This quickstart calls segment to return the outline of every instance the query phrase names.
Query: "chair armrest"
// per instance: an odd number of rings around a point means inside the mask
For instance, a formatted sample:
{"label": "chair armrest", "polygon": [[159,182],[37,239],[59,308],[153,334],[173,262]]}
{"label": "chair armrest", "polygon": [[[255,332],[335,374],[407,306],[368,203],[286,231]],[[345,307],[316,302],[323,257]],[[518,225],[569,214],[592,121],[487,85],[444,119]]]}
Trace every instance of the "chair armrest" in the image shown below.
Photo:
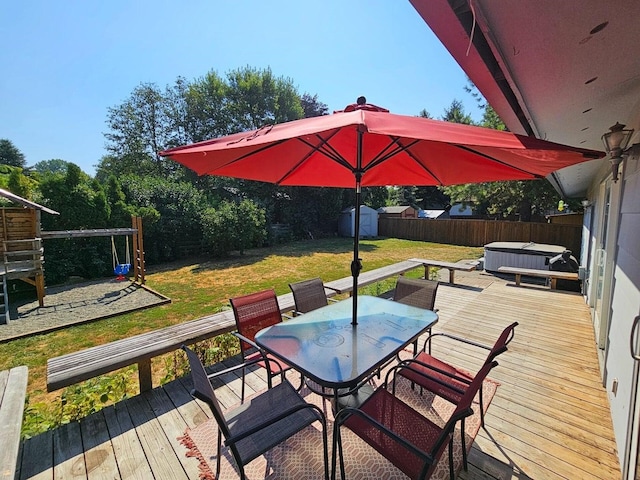
{"label": "chair armrest", "polygon": [[261,354],[262,359],[251,362],[247,362],[246,365],[256,363],[262,361],[267,365],[269,371],[271,371],[271,362],[277,365],[280,371],[284,374],[284,370],[280,361],[274,358],[269,359],[265,351],[261,348],[253,341],[236,331],[234,332],[230,332],[240,340],[247,343],[258,352]]}
{"label": "chair armrest", "polygon": [[324,288],[334,291],[337,293],[341,293],[341,290],[327,285],[323,285]]}
{"label": "chair armrest", "polygon": [[261,350],[259,346],[252,340],[248,338],[236,331],[237,332],[230,332],[240,340],[250,345],[257,350]]}
{"label": "chair armrest", "polygon": [[[211,374],[208,374],[207,377],[210,381],[220,376],[245,368],[250,365],[256,364],[260,362],[265,360],[256,358],[256,359],[240,363],[240,364],[227,368],[223,370],[217,371]],[[269,361],[267,358],[266,360],[268,363]]]}
{"label": "chair armrest", "polygon": [[434,375],[433,376],[428,373],[413,367],[413,363],[425,368],[458,382],[462,383],[470,386],[471,380],[466,378],[457,376],[434,366],[424,363],[414,359],[410,359],[400,362],[389,370],[385,378],[385,386],[388,385],[390,373],[394,373],[392,392],[395,392],[395,371],[402,369],[407,369],[424,378],[433,381],[462,395],[466,391],[455,385],[448,383]]}
{"label": "chair armrest", "polygon": [[423,352],[427,352],[427,346],[430,345],[432,338],[439,336],[441,336],[464,343],[473,346],[487,350],[491,350],[492,347],[461,337],[445,333],[439,332],[438,333],[434,333],[428,336],[424,343],[422,348]]}

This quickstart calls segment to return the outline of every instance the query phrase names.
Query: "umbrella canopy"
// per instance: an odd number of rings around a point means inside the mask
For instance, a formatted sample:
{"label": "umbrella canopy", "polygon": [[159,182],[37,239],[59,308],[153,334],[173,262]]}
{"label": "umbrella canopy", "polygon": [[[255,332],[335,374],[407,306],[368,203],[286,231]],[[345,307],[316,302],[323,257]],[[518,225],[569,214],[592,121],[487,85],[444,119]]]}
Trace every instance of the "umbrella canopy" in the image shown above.
{"label": "umbrella canopy", "polygon": [[[605,153],[557,144],[508,132],[417,117],[398,115],[366,102],[361,96],[357,103],[331,115],[303,119],[275,125],[268,125],[253,131],[240,133],[163,151],[160,155],[167,156],[200,174],[234,177],[291,186],[339,187],[356,189],[354,256],[351,269],[354,280],[353,294],[357,297],[357,278],[361,267],[358,251],[360,186],[386,186],[401,185],[438,186],[495,181],[538,179],[562,168],[585,161],[603,157]],[[353,323],[357,323],[357,299],[354,299]]]}

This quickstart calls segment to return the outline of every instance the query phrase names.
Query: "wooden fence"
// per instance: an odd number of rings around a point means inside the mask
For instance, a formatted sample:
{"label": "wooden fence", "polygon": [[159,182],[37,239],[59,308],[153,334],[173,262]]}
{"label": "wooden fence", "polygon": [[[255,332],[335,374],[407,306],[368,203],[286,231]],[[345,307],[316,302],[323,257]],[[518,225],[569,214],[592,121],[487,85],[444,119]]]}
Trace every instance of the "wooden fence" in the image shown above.
{"label": "wooden fence", "polygon": [[379,236],[466,246],[480,246],[497,241],[517,241],[561,245],[572,251],[575,258],[580,258],[582,225],[573,225],[468,219],[431,220],[420,218],[385,218],[379,217],[378,232]]}

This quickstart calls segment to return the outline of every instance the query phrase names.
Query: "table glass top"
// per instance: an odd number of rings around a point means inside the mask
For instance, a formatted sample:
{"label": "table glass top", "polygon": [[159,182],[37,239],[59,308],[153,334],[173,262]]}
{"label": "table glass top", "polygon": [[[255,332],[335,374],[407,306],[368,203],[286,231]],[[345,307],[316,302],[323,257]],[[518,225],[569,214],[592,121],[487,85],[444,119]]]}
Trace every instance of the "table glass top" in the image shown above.
{"label": "table glass top", "polygon": [[285,360],[290,365],[326,386],[335,387],[351,386],[363,378],[382,362],[391,357],[438,320],[438,316],[434,312],[371,296],[358,296],[358,324],[354,327],[351,322],[352,310],[352,298],[321,308],[263,330],[256,335],[257,344]]}

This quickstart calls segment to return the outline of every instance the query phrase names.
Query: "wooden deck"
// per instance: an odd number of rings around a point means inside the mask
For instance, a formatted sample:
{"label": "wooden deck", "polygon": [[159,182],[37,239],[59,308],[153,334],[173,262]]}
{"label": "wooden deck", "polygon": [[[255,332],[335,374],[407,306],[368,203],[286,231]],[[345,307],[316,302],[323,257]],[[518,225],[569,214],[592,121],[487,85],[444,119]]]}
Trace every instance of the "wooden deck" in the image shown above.
{"label": "wooden deck", "polygon": [[[441,320],[434,330],[450,332],[492,344],[502,329],[514,320],[520,322],[508,352],[499,357],[499,365],[490,376],[501,383],[486,416],[486,429],[480,431],[472,448],[469,471],[460,473],[460,479],[612,479],[620,477],[606,393],[601,385],[593,331],[587,307],[580,295],[533,286],[518,288],[490,275],[473,272],[459,276],[457,285],[441,284],[436,303]],[[182,379],[117,404],[87,418],[35,437],[23,443],[19,479],[126,479],[198,479],[198,460],[185,457],[185,450],[176,439],[186,427],[200,424],[208,414],[188,393],[188,380]],[[434,354],[473,369],[483,360],[484,354],[442,342],[434,344]],[[226,386],[218,389],[221,402],[227,407],[239,402],[240,380],[234,376]],[[258,371],[249,377],[248,384],[255,392],[267,387],[263,377]]]}

